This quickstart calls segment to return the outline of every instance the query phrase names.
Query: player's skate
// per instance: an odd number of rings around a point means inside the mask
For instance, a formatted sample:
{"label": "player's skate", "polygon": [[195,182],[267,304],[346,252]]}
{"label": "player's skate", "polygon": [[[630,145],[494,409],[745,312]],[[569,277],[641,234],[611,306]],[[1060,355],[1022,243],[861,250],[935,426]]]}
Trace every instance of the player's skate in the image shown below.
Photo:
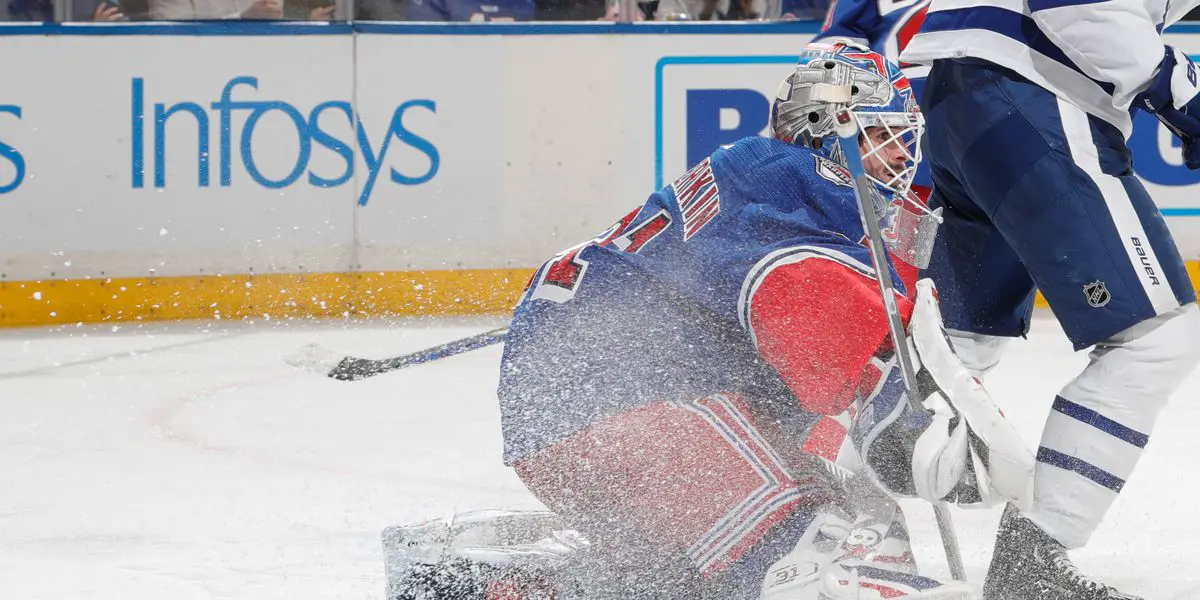
{"label": "player's skate", "polygon": [[833,513],[822,513],[817,516],[793,551],[772,565],[765,580],[761,600],[880,600],[884,598],[911,600],[966,600],[971,597],[972,587],[964,582],[942,582],[918,574],[899,510],[894,513],[895,520],[863,514],[854,525]]}
{"label": "player's skate", "polygon": [[1067,555],[1065,548],[1009,504],[1002,517],[992,561],[985,582],[983,600],[1142,600],[1136,596],[1125,594],[1082,574]]}

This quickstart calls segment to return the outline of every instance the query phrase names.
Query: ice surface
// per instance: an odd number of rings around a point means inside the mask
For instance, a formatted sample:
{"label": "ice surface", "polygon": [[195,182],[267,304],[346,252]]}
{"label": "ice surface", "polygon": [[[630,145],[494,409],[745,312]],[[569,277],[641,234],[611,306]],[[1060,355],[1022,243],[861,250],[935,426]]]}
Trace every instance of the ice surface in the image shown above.
{"label": "ice surface", "polygon": [[[339,323],[218,322],[25,329],[0,332],[0,600],[378,599],[384,595],[379,533],[383,527],[476,508],[541,508],[500,461],[498,415],[494,395],[500,345],[358,382],[331,381],[286,365],[281,357],[311,341],[366,357],[391,356],[495,328],[499,319]],[[1200,376],[1194,375],[1166,410],[1140,467],[1089,547],[1075,554],[1080,566],[1155,600],[1200,598],[1196,458],[1200,448]],[[1056,390],[1086,363],[1085,354],[1073,354],[1054,321],[1039,317],[1029,340],[1016,342],[988,385],[1032,447]],[[999,511],[954,511],[969,577],[981,583]],[[934,576],[947,573],[929,506],[906,501],[919,561]]]}

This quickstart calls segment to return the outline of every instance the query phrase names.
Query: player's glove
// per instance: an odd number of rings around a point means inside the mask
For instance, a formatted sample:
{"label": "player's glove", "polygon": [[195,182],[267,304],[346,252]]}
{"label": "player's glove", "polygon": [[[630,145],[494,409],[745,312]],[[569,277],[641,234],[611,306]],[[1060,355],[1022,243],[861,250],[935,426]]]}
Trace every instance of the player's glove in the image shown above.
{"label": "player's glove", "polygon": [[1032,501],[1034,457],[1023,441],[993,403],[980,382],[973,377],[954,352],[944,331],[932,281],[923,279],[917,283],[918,291],[907,340],[920,363],[917,375],[919,392],[925,410],[915,411],[909,407],[899,367],[894,358],[872,361],[883,374],[875,388],[859,400],[859,411],[848,433],[867,472],[889,492],[902,496],[915,496],[931,501],[945,500],[961,504],[988,506],[1005,500],[1028,508]]}
{"label": "player's glove", "polygon": [[1154,115],[1182,141],[1184,160],[1189,169],[1200,169],[1200,144],[1196,143],[1200,135],[1200,88],[1197,84],[1197,68],[1188,55],[1167,45],[1157,73],[1150,82],[1148,88],[1134,98],[1134,106]]}

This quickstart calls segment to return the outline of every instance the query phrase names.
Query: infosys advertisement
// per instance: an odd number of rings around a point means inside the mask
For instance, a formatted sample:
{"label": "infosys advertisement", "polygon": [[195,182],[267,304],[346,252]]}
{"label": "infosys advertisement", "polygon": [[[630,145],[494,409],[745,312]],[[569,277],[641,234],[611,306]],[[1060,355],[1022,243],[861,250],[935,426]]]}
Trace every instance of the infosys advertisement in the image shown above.
{"label": "infosys advertisement", "polygon": [[[378,271],[533,267],[544,257],[589,237],[719,147],[766,131],[771,99],[806,39],[791,35],[394,35],[375,33],[289,36],[0,36],[0,63],[6,64],[5,85],[0,90],[0,269],[7,280],[256,273]],[[1200,257],[1200,174],[1183,166],[1179,142],[1153,118],[1139,113],[1131,140],[1135,169],[1161,208],[1188,260]],[[1200,52],[1200,36],[1175,35],[1172,43]]]}

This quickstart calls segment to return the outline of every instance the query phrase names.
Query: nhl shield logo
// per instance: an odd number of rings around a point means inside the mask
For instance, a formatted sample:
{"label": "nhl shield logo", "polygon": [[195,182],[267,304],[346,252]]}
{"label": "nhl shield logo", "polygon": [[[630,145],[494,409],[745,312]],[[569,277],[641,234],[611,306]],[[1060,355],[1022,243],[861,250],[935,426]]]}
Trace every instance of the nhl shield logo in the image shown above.
{"label": "nhl shield logo", "polygon": [[1111,296],[1104,282],[1098,280],[1084,286],[1084,292],[1090,306],[1098,308],[1106,305],[1110,301]]}

